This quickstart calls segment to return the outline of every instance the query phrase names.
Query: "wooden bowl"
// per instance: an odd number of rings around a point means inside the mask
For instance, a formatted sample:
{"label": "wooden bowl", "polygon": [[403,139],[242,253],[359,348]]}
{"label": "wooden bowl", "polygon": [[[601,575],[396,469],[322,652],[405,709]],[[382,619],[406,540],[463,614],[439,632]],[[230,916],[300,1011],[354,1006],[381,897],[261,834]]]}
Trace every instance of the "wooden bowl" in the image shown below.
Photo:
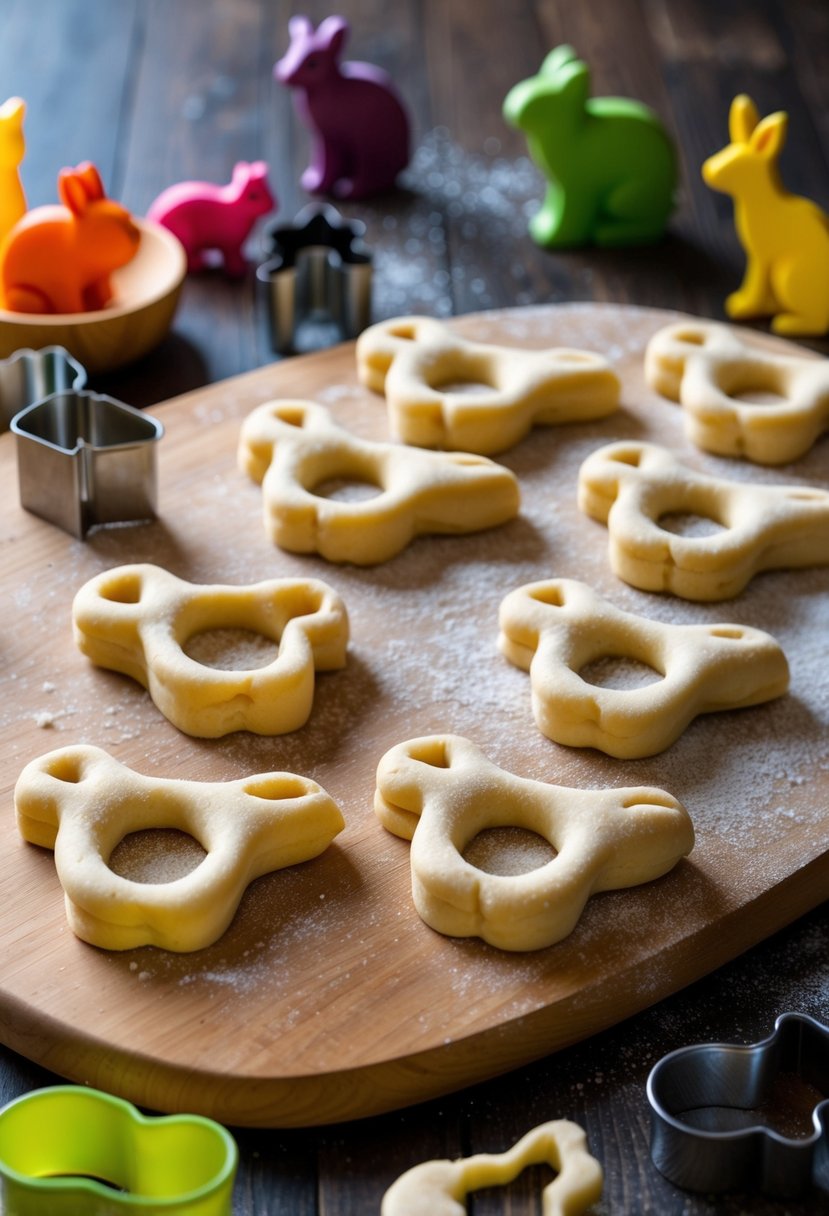
{"label": "wooden bowl", "polygon": [[108,371],[138,359],[158,344],[167,333],[176,309],[187,265],[184,250],[178,239],[161,226],[142,219],[134,218],[142,236],[137,253],[127,265],[116,271],[112,278],[114,293],[112,304],[104,309],[82,313],[45,315],[0,310],[0,358],[6,358],[20,348],[38,349],[53,345],[63,346],[91,373]]}

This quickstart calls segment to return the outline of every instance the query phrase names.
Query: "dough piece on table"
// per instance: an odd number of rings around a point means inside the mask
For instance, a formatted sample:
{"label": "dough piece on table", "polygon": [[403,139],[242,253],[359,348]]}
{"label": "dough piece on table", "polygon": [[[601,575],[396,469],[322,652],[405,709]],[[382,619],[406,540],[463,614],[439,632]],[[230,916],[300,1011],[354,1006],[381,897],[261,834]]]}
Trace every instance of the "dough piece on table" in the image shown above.
{"label": "dough piece on table", "polygon": [[461,337],[435,319],[412,316],[381,322],[364,331],[357,341],[356,352],[359,378],[364,385],[386,396],[391,429],[406,443],[429,448],[453,448],[488,455],[507,450],[526,436],[532,426],[591,421],[608,416],[618,408],[621,382],[604,357],[592,352],[563,348],[533,350],[476,343]]}
{"label": "dough piece on table", "polygon": [[[694,834],[690,818],[676,798],[653,786],[581,791],[515,776],[497,767],[469,740],[455,735],[435,735],[401,743],[383,755],[378,768],[374,809],[385,829],[412,842],[410,857],[414,906],[430,928],[449,936],[477,936],[503,950],[526,951],[551,946],[572,932],[591,893],[642,884],[666,873],[693,848]],[[508,877],[484,872],[463,859],[463,852],[481,831],[508,826],[524,828],[545,838],[558,855],[543,866],[523,874]]]}
{"label": "dough piece on table", "polygon": [[[705,451],[727,456],[742,457],[762,465],[784,464],[805,455],[829,425],[829,361],[759,349],[746,343],[734,330],[722,325],[700,321],[675,323],[659,331],[649,342],[645,358],[645,378],[652,388],[683,406],[686,430],[690,440]],[[740,399],[740,395],[771,394],[775,399],[764,403]]]}
{"label": "dough piece on table", "polygon": [[[152,944],[177,953],[198,950],[215,942],[229,927],[246,887],[258,876],[319,856],[345,825],[338,806],[318,784],[304,777],[282,772],[260,774],[229,782],[205,782],[148,777],[134,772],[96,746],[81,745],[59,749],[30,762],[21,773],[14,792],[19,833],[26,841],[54,850],[57,873],[64,891],[67,916],[72,931],[84,941],[114,951]],[[194,870],[175,881],[157,883],[135,882],[113,872],[107,863],[117,845],[130,833],[158,828],[181,830],[196,839],[208,854]]]}
{"label": "dough piece on table", "polygon": [[[667,592],[688,600],[713,602],[737,596],[757,572],[829,564],[829,492],[800,485],[757,485],[704,475],[687,468],[666,448],[642,442],[622,441],[605,446],[588,457],[579,470],[578,504],[585,513],[608,526],[610,564],[619,578],[642,591]],[[722,525],[722,530],[707,536],[685,536],[672,533],[659,524],[666,516],[685,514],[704,517]]]}
{"label": "dough piece on table", "polygon": [[[247,586],[193,585],[150,563],[116,567],[93,578],[77,592],[72,606],[76,645],[93,663],[129,675],[143,685],[162,714],[180,730],[195,737],[215,738],[240,729],[270,736],[296,730],[306,723],[312,708],[316,671],[335,670],[345,666],[349,622],[343,601],[324,581],[312,579],[277,579]],[[220,629],[244,629],[276,642],[279,651],[271,663],[248,670],[218,670],[190,658],[182,649],[197,635]]]}
{"label": "dough piece on table", "polygon": [[466,1216],[465,1200],[468,1193],[482,1188],[508,1184],[530,1165],[549,1164],[558,1176],[542,1190],[543,1216],[577,1216],[600,1198],[603,1186],[603,1171],[598,1161],[589,1153],[585,1133],[579,1125],[566,1120],[555,1120],[536,1127],[505,1152],[500,1154],[480,1154],[456,1160],[434,1160],[417,1165],[399,1177],[386,1192],[382,1201],[381,1216]]}
{"label": "dough piece on table", "polygon": [[[670,746],[698,714],[756,705],[784,694],[789,685],[789,669],[784,653],[773,637],[756,629],[736,624],[666,624],[620,610],[578,580],[554,579],[526,585],[510,593],[501,603],[499,649],[513,664],[530,672],[534,719],[543,734],[558,743],[578,747],[594,747],[617,758],[630,759],[654,755]],[[616,656],[648,665],[662,676],[661,681],[631,690],[597,687],[579,674],[589,663]]]}
{"label": "dough piece on table", "polygon": [[[401,552],[415,536],[424,533],[463,534],[502,524],[517,515],[521,503],[517,479],[510,471],[480,456],[461,452],[428,452],[391,443],[372,442],[354,437],[335,422],[325,408],[311,402],[284,400],[267,403],[254,411],[243,423],[238,452],[240,468],[263,487],[265,527],[272,540],[286,550],[304,553],[317,552],[328,561],[370,565],[386,561]],[[336,501],[318,494],[318,488],[338,479],[364,482],[378,488],[378,494],[362,501]]]}

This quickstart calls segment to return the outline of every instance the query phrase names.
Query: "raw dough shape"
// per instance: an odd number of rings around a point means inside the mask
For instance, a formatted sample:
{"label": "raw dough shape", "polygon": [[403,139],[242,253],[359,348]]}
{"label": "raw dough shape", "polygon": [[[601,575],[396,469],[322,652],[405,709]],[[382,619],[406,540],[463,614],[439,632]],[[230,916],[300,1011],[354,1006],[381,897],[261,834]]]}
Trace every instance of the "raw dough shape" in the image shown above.
{"label": "raw dough shape", "polygon": [[[620,610],[578,580],[554,579],[525,585],[509,594],[501,603],[499,649],[513,664],[530,672],[534,718],[542,733],[559,744],[596,748],[616,758],[631,759],[655,755],[670,746],[698,714],[755,705],[784,694],[790,682],[785,654],[773,637],[756,629],[736,624],[667,624]],[[579,674],[588,664],[605,657],[622,657],[645,664],[663,676],[659,682],[633,689],[597,688]]]}
{"label": "raw dough shape", "polygon": [[[245,586],[194,585],[153,564],[121,565],[98,575],[81,587],[73,602],[74,636],[79,649],[95,664],[129,675],[143,685],[162,714],[185,734],[212,739],[239,730],[273,736],[302,728],[311,713],[316,671],[338,670],[345,665],[349,622],[343,601],[324,581],[312,579],[277,579]],[[270,639],[279,646],[273,662],[248,670],[219,670],[188,657],[183,648],[194,636],[217,629],[245,629]]]}
{"label": "raw dough shape", "polygon": [[[829,492],[805,486],[765,485],[732,481],[700,474],[684,466],[666,448],[642,442],[622,441],[605,446],[588,457],[579,470],[578,505],[593,518],[608,525],[610,563],[618,578],[645,591],[668,592],[689,600],[714,602],[737,596],[757,572],[829,564]],[[709,536],[682,536],[666,530],[657,521],[673,514],[689,514],[715,520],[723,529]]]}
{"label": "raw dough shape", "polygon": [[[773,465],[791,462],[806,454],[829,425],[829,361],[762,350],[748,344],[729,327],[700,321],[673,324],[659,331],[649,342],[645,358],[645,378],[652,388],[683,406],[687,435],[697,446],[714,454],[745,458],[758,464]],[[767,404],[735,399],[735,395],[760,392],[783,398]]]}
{"label": "raw dough shape", "polygon": [[[345,825],[338,807],[324,789],[307,778],[284,772],[260,774],[229,782],[206,782],[149,777],[134,772],[96,746],[80,745],[55,750],[28,763],[14,787],[17,825],[24,840],[54,850],[57,874],[64,890],[68,924],[80,939],[112,951],[154,944],[170,951],[189,952],[211,945],[227,930],[247,886],[258,876],[319,856]],[[193,836],[208,854],[194,870],[173,882],[138,883],[112,872],[107,863],[117,845],[130,833],[158,828],[179,830]]]}
{"label": "raw dough shape", "polygon": [[[434,735],[400,743],[385,754],[378,767],[374,809],[385,829],[412,842],[410,854],[413,899],[419,915],[432,929],[452,937],[478,936],[502,950],[527,951],[547,947],[565,938],[575,927],[588,899],[592,893],[642,884],[666,873],[693,847],[694,835],[690,817],[678,801],[665,791],[649,786],[596,790],[571,789],[513,775],[494,765],[469,739],[452,735]],[[521,875],[502,876],[484,872],[463,859],[463,852],[481,831],[506,826],[520,827],[544,837],[558,855],[544,865]]]}
{"label": "raw dough shape", "polygon": [[391,428],[404,442],[427,448],[456,448],[487,455],[507,450],[524,438],[533,426],[590,421],[608,416],[619,406],[620,382],[604,356],[588,351],[563,348],[532,350],[478,343],[462,338],[436,319],[414,316],[381,322],[364,331],[356,343],[358,375],[364,385],[386,396]]}
{"label": "raw dough shape", "polygon": [[[239,465],[253,480],[262,484],[266,531],[280,547],[295,552],[317,552],[328,561],[370,565],[386,561],[401,552],[416,535],[424,533],[468,533],[500,524],[516,516],[521,503],[517,479],[510,471],[481,456],[459,452],[427,452],[390,443],[372,442],[355,437],[338,425],[324,407],[310,402],[284,400],[267,403],[254,411],[243,423],[239,447]],[[315,493],[315,488],[332,479],[365,481],[381,489],[374,497],[361,501],[336,501]]]}
{"label": "raw dough shape", "polygon": [[577,1216],[600,1198],[603,1186],[603,1170],[598,1161],[589,1153],[585,1133],[579,1125],[567,1120],[554,1120],[534,1128],[502,1154],[480,1154],[456,1160],[434,1160],[417,1165],[400,1176],[384,1194],[380,1216],[466,1216],[465,1199],[469,1192],[488,1187],[510,1184],[526,1167],[548,1163],[558,1175],[542,1191],[542,1208],[544,1216]]}

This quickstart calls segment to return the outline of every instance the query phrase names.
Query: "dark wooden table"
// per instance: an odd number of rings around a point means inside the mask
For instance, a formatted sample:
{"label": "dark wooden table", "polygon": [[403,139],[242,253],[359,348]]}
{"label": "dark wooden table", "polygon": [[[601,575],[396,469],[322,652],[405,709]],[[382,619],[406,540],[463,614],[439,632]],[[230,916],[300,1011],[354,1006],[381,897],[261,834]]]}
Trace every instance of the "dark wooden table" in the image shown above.
{"label": "dark wooden table", "polygon": [[[726,198],[712,194],[699,179],[699,163],[725,143],[728,104],[736,92],[750,92],[764,113],[784,107],[792,120],[782,168],[787,186],[829,205],[829,8],[824,0],[598,0],[592,5],[556,0],[347,0],[336,7],[353,22],[350,55],[391,69],[413,115],[415,155],[397,195],[341,209],[365,221],[375,258],[375,319],[404,313],[453,314],[488,308],[576,299],[670,307],[722,319],[722,300],[738,283],[744,265]],[[400,1171],[426,1158],[503,1150],[531,1126],[553,1117],[580,1121],[607,1174],[598,1213],[811,1213],[829,1211],[829,1198],[814,1195],[800,1203],[776,1203],[756,1194],[714,1198],[679,1192],[660,1177],[649,1160],[645,1078],[661,1054],[687,1043],[725,1039],[750,1043],[770,1033],[776,1014],[792,1008],[825,1019],[829,1013],[829,919],[821,908],[720,971],[632,1020],[539,1064],[446,1100],[358,1124],[311,1131],[238,1132],[241,1160],[234,1212],[244,1216],[376,1214],[384,1191]],[[308,147],[286,94],[271,78],[272,63],[286,50],[290,3],[272,0],[0,0],[0,98],[17,93],[26,98],[29,147],[23,175],[31,206],[53,200],[57,167],[92,158],[111,193],[139,215],[169,183],[191,177],[226,182],[236,159],[266,159],[284,222],[308,201],[298,183]],[[634,96],[656,107],[679,142],[683,169],[681,201],[665,240],[656,248],[545,254],[530,243],[525,223],[541,185],[522,139],[501,120],[501,102],[512,84],[536,71],[547,49],[566,40],[592,65],[595,93]],[[265,312],[250,273],[241,283],[212,272],[187,281],[174,333],[141,364],[95,380],[92,386],[142,406],[272,361]],[[469,1206],[476,1213],[539,1213],[539,1171],[530,1170],[505,1191],[479,1192]],[[54,1079],[0,1048],[0,1100]],[[317,0],[304,8],[316,22],[328,13]],[[810,344],[829,354],[825,339]]]}

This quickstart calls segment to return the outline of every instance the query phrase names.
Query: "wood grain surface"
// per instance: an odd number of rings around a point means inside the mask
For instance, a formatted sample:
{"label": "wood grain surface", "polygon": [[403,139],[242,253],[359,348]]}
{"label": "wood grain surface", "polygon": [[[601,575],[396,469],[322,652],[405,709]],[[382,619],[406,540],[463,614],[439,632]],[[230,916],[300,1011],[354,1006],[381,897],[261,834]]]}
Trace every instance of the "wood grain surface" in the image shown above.
{"label": "wood grain surface", "polygon": [[[319,400],[356,433],[377,439],[388,434],[383,401],[357,386],[352,346],[339,347],[198,390],[154,410],[167,429],[160,450],[160,515],[153,524],[100,530],[78,543],[18,508],[11,436],[1,440],[3,588],[13,613],[3,634],[1,772],[7,817],[0,869],[0,1011],[5,1043],[46,1067],[157,1109],[199,1111],[242,1126],[303,1126],[369,1115],[463,1087],[591,1035],[677,990],[815,906],[827,890],[826,668],[818,662],[826,569],[761,575],[737,601],[696,606],[628,589],[608,571],[606,529],[578,514],[574,490],[580,460],[601,444],[619,437],[663,441],[699,469],[746,480],[811,484],[826,478],[826,452],[820,447],[786,474],[705,456],[686,444],[679,408],[645,389],[640,366],[647,337],[677,315],[646,309],[576,305],[487,314],[454,322],[461,333],[520,346],[576,345],[608,353],[623,379],[623,408],[603,423],[536,430],[502,459],[521,479],[524,507],[517,521],[477,537],[420,539],[394,561],[367,571],[284,554],[266,541],[258,489],[237,471],[235,453],[240,418],[273,396]],[[77,941],[66,926],[51,853],[21,843],[13,825],[10,794],[19,771],[35,755],[78,741],[96,743],[142,773],[218,781],[281,768],[317,779],[341,804],[348,828],[321,859],[253,883],[230,930],[213,947],[186,957],[149,948],[121,953],[102,952]],[[574,934],[559,946],[523,956],[506,955],[473,940],[444,939],[422,924],[411,906],[407,843],[385,834],[371,811],[374,769],[387,747],[413,736],[448,731],[469,735],[499,764],[520,774],[568,786],[659,784],[684,801],[697,827],[697,849],[668,876],[643,888],[594,897]],[[70,605],[76,588],[98,571],[130,561],[153,561],[194,582],[244,583],[280,575],[321,576],[342,594],[351,615],[352,643],[346,670],[319,676],[312,720],[292,735],[267,740],[242,733],[217,741],[191,740],[166,723],[137,684],[89,665],[71,644]],[[792,664],[792,692],[771,705],[699,719],[664,755],[633,763],[557,746],[540,736],[531,720],[529,678],[499,657],[495,645],[499,599],[521,583],[550,576],[582,578],[621,606],[665,620],[743,622],[774,632]]]}
{"label": "wood grain surface", "polygon": [[[672,308],[717,320],[745,265],[728,199],[706,190],[698,164],[724,143],[728,105],[736,92],[749,91],[764,114],[783,108],[791,117],[782,168],[788,188],[829,204],[829,8],[823,0],[606,0],[579,5],[563,0],[342,0],[337,9],[353,23],[348,55],[390,70],[412,110],[415,159],[398,192],[341,209],[365,223],[374,259],[374,319],[420,311],[435,315],[575,300]],[[646,1074],[662,1054],[689,1043],[722,1040],[752,1043],[768,1035],[779,1012],[796,1008],[827,1021],[829,918],[824,905],[696,983],[599,1035],[487,1083],[387,1116],[313,1129],[235,1129],[241,1158],[233,1209],[235,1216],[365,1216],[379,1211],[382,1194],[400,1172],[427,1158],[503,1150],[536,1123],[564,1116],[582,1123],[606,1174],[597,1216],[811,1216],[829,1212],[829,1196],[812,1193],[800,1201],[778,1201],[755,1190],[715,1196],[680,1191],[659,1175],[649,1158]],[[235,160],[265,158],[280,202],[279,220],[288,220],[309,200],[298,184],[309,146],[287,93],[271,81],[271,64],[287,47],[290,0],[5,0],[0,56],[3,97],[16,93],[27,99],[25,185],[31,206],[54,201],[56,169],[89,158],[99,165],[110,192],[139,214],[170,182],[189,177],[227,180]],[[525,142],[500,118],[500,102],[514,82],[536,72],[545,52],[560,42],[570,42],[591,66],[595,94],[639,97],[657,109],[677,142],[683,168],[680,201],[665,240],[653,248],[551,254],[533,247],[525,222],[540,197],[541,177],[527,162]],[[215,273],[187,279],[172,335],[144,361],[90,386],[143,407],[270,362],[273,357],[252,270],[240,283]],[[540,1175],[530,1169],[508,1188],[478,1192],[470,1204],[476,1216],[540,1216]],[[61,1079],[6,1048],[0,1052],[0,1102]],[[804,792],[783,767],[771,772],[761,762],[756,787],[775,788],[783,811]],[[33,596],[53,597],[72,570],[46,567]],[[13,618],[4,623],[1,655],[29,622],[12,596]],[[12,686],[2,708],[11,738],[19,731],[18,698]],[[127,541],[88,560],[93,569],[131,556]],[[332,11],[327,0],[303,0],[300,10],[318,22]],[[513,672],[523,714],[529,712],[527,676]],[[282,563],[262,545],[257,577]],[[166,525],[175,528],[166,478],[161,501]],[[721,771],[716,740],[702,761],[714,773]],[[11,550],[17,519],[5,523],[2,558]],[[41,654],[45,630],[40,624],[26,655]],[[60,720],[52,744],[68,740],[72,720]],[[739,790],[732,799],[743,823],[749,818]],[[48,745],[40,729],[29,737],[38,750]],[[803,612],[803,582],[797,579],[796,611]],[[251,241],[251,259],[263,256],[261,241]],[[21,739],[13,765],[29,757]],[[813,667],[826,670],[825,644]],[[807,344],[829,355],[827,339]],[[749,851],[754,825],[742,832]]]}

